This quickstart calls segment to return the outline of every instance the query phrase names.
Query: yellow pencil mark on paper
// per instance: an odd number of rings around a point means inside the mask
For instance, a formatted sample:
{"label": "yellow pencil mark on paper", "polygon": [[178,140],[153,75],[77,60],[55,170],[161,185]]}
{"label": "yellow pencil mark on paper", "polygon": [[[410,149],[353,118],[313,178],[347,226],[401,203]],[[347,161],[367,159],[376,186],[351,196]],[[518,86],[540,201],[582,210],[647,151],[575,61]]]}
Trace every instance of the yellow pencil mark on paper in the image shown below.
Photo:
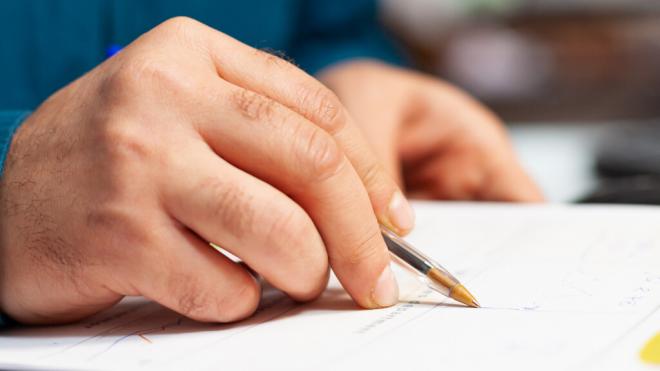
{"label": "yellow pencil mark on paper", "polygon": [[660,332],[659,332],[651,339],[650,339],[641,351],[640,354],[641,359],[647,363],[660,365]]}

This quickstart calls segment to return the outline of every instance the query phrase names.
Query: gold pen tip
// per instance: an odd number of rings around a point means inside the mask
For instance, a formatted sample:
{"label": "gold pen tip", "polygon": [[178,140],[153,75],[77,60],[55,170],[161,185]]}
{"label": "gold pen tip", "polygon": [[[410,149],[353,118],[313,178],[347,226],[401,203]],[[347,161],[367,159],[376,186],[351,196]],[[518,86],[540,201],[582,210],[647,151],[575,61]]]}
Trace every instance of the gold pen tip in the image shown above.
{"label": "gold pen tip", "polygon": [[450,294],[451,298],[468,306],[476,308],[480,308],[480,304],[478,302],[469,292],[463,285],[459,284],[452,288]]}

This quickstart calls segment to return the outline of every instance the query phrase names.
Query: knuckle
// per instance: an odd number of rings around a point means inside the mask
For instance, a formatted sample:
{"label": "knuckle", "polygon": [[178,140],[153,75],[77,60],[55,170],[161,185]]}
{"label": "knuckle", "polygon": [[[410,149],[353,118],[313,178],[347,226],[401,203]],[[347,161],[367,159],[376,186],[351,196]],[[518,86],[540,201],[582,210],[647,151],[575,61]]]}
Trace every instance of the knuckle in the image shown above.
{"label": "knuckle", "polygon": [[245,89],[240,89],[230,94],[230,100],[234,108],[244,117],[252,121],[268,121],[272,119],[275,108],[275,102],[268,98]]}
{"label": "knuckle", "polygon": [[169,49],[174,47],[173,50],[186,51],[189,55],[191,51],[206,51],[207,36],[210,35],[206,32],[208,27],[202,23],[189,17],[182,16],[178,16],[165,21],[158,26],[153,30],[154,36],[150,35],[152,40],[157,44]]}
{"label": "knuckle", "polygon": [[380,239],[382,239],[381,235],[377,229],[368,232],[355,243],[352,248],[347,249],[340,254],[340,258],[342,263],[354,266],[362,264],[366,261],[371,261],[379,252],[378,248]]}
{"label": "knuckle", "polygon": [[382,183],[382,176],[384,171],[379,163],[374,161],[367,164],[363,170],[362,176],[362,180],[364,184],[368,187],[375,186]]}
{"label": "knuckle", "polygon": [[156,27],[157,30],[162,32],[179,34],[177,33],[187,33],[198,28],[200,25],[200,23],[192,18],[184,16],[176,16],[166,20]]}
{"label": "knuckle", "polygon": [[271,241],[286,240],[285,243],[297,247],[298,239],[303,237],[299,232],[303,232],[304,226],[300,225],[305,222],[299,215],[296,209],[292,208],[290,210],[283,212],[278,212],[275,214],[269,214],[269,221],[264,224],[269,225],[268,230],[264,237],[264,242]]}
{"label": "knuckle", "polygon": [[141,77],[139,68],[136,68],[136,64],[134,61],[134,57],[127,57],[125,61],[123,61],[109,73],[102,83],[101,86],[101,94],[107,98],[117,98],[120,100],[129,99],[135,92],[139,91],[141,83]]}
{"label": "knuckle", "polygon": [[266,64],[281,68],[292,68],[294,67],[290,60],[284,52],[279,50],[271,49],[254,49],[256,54],[258,58],[264,59]]}
{"label": "knuckle", "polygon": [[97,265],[112,269],[115,274],[118,269],[131,271],[135,265],[126,263],[145,264],[162,259],[162,253],[166,253],[163,242],[163,238],[158,233],[154,223],[145,222],[145,214],[135,215],[130,211],[135,202],[127,202],[125,197],[113,195],[117,200],[110,200],[107,205],[96,208],[85,215],[84,221],[86,229],[94,234],[94,240],[102,241],[103,249],[97,249],[90,259],[90,266]]}
{"label": "knuckle", "polygon": [[152,245],[153,239],[149,234],[150,229],[145,227],[135,216],[118,202],[110,200],[107,205],[91,209],[85,214],[85,224],[88,230],[94,231],[98,236],[102,236],[104,240],[118,244],[120,248],[134,248]]}
{"label": "knuckle", "polygon": [[228,292],[216,303],[218,310],[218,317],[215,321],[224,322],[231,322],[240,320],[250,316],[255,312],[259,304],[261,296],[261,292],[260,287],[252,277],[247,274],[248,276],[245,280],[239,283],[236,289],[232,292]]}
{"label": "knuckle", "polygon": [[337,143],[326,133],[322,130],[315,128],[305,128],[299,130],[297,136],[302,142],[302,152],[299,156],[306,173],[309,177],[308,181],[322,181],[329,178],[338,173],[345,164],[346,160]]}
{"label": "knuckle", "polygon": [[119,122],[108,122],[102,130],[97,130],[98,140],[101,149],[109,158],[111,163],[115,164],[129,162],[132,164],[138,164],[143,162],[152,154],[153,150],[152,146],[148,138],[149,136],[143,134],[139,124],[127,121]]}
{"label": "knuckle", "polygon": [[327,286],[329,275],[329,269],[322,270],[318,270],[314,276],[308,277],[297,282],[298,286],[291,288],[287,293],[295,300],[304,302],[313,300],[319,297],[323,292]]}
{"label": "knuckle", "polygon": [[209,319],[209,307],[212,305],[211,301],[212,295],[202,292],[199,279],[193,276],[185,276],[177,275],[170,278],[175,282],[171,282],[170,287],[176,287],[177,289],[175,293],[177,297],[176,301],[178,310],[184,315],[190,318],[199,319]]}
{"label": "knuckle", "polygon": [[327,258],[319,259],[320,254],[305,254],[298,259],[301,263],[300,273],[298,273],[298,279],[294,281],[292,279],[291,285],[287,291],[291,296],[297,300],[306,301],[311,300],[319,296],[323,291],[327,284],[329,273]]}
{"label": "knuckle", "polygon": [[216,322],[230,322],[242,319],[254,313],[259,303],[260,297],[260,286],[247,272],[240,281],[232,282],[233,287],[220,292],[213,286],[205,285],[202,277],[192,274],[180,275],[173,275],[169,280],[168,287],[172,288],[175,299],[174,303],[178,312],[190,318],[203,321]]}
{"label": "knuckle", "polygon": [[212,208],[211,217],[217,219],[231,233],[237,238],[241,239],[247,235],[252,234],[255,225],[254,221],[256,212],[253,203],[253,197],[248,194],[242,189],[236,185],[216,178],[209,178],[201,184],[201,189],[207,189],[212,200],[215,200],[215,204]]}
{"label": "knuckle", "polygon": [[324,130],[332,135],[336,134],[344,128],[346,124],[346,117],[344,113],[343,107],[338,97],[330,90],[323,86],[318,87],[304,87],[301,94],[302,100],[301,105],[305,111],[305,116],[309,117]]}
{"label": "knuckle", "polygon": [[162,96],[167,94],[194,93],[194,88],[192,80],[185,77],[174,63],[167,61],[155,54],[127,56],[110,75],[102,85],[102,91],[106,96],[119,98],[121,102],[130,102],[135,100],[136,95],[141,96],[151,94]]}

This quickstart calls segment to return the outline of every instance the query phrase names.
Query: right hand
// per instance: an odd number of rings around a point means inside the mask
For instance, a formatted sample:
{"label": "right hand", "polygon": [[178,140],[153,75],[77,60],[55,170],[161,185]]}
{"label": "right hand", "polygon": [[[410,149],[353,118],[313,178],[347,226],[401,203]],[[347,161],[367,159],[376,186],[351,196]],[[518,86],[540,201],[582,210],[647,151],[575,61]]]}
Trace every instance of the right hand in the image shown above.
{"label": "right hand", "polygon": [[79,319],[111,306],[126,295],[142,295],[196,320],[226,322],[250,316],[259,302],[260,286],[247,270],[209,246],[211,241],[237,256],[276,287],[298,300],[310,300],[322,293],[328,278],[328,263],[357,304],[369,308],[393,305],[399,294],[389,266],[390,257],[379,232],[378,220],[403,234],[413,227],[413,215],[396,184],[385,174],[336,96],[320,83],[286,61],[248,46],[186,17],[169,20],[147,33],[116,55],[48,99],[18,130],[10,149],[1,187],[0,310],[24,323],[56,323]]}

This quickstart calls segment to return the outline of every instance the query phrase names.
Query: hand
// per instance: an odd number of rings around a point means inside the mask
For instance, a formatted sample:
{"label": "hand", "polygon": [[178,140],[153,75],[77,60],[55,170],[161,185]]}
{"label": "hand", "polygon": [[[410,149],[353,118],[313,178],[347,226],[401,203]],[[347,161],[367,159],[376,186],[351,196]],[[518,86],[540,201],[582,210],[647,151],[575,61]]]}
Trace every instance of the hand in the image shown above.
{"label": "hand", "polygon": [[361,127],[372,147],[390,174],[404,184],[410,197],[458,200],[479,200],[536,202],[544,200],[539,189],[519,165],[502,124],[491,112],[457,89],[431,77],[369,61],[360,61],[341,64],[326,71],[320,76],[321,80],[334,90]]}
{"label": "hand", "polygon": [[0,310],[25,323],[52,323],[76,320],[110,306],[126,295],[143,295],[196,320],[227,322],[247,317],[256,309],[261,291],[257,282],[246,269],[209,246],[211,241],[242,259],[250,268],[297,300],[309,300],[320,294],[327,282],[329,264],[356,303],[369,308],[392,305],[397,299],[397,287],[389,267],[389,255],[380,234],[377,219],[404,232],[413,227],[412,215],[395,182],[384,173],[335,94],[286,61],[254,49],[188,18],[175,18],[159,26],[92,71],[52,96],[21,126],[12,143],[1,187]]}

